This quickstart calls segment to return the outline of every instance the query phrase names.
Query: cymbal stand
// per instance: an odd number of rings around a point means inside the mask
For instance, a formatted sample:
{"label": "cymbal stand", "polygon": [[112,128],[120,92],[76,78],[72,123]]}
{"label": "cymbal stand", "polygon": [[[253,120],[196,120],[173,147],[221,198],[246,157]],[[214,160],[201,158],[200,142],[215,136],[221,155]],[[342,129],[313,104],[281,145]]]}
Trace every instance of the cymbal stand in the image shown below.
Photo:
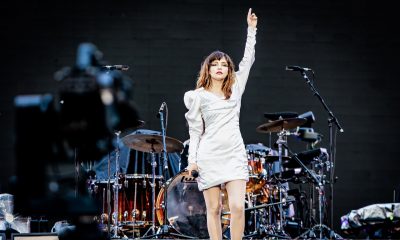
{"label": "cymbal stand", "polygon": [[119,208],[118,204],[119,204],[118,194],[120,186],[119,185],[119,160],[120,156],[119,141],[120,131],[118,131],[114,133],[116,134],[117,140],[115,152],[116,157],[114,158],[116,159],[115,166],[116,166],[114,182],[113,186],[114,194],[114,210],[113,215],[111,219],[114,219],[113,234],[112,238],[118,238],[118,234],[119,222],[118,217],[119,219]]}
{"label": "cymbal stand", "polygon": [[107,216],[108,220],[107,221],[107,232],[109,237],[111,237],[111,214],[111,192],[110,188],[111,182],[111,163],[110,152],[108,155],[108,177],[106,189],[106,196],[103,195],[103,201],[104,203],[104,198],[106,197],[106,203],[107,213],[104,212],[104,204],[102,213],[103,212],[101,216],[101,220],[102,224],[103,224],[105,220],[105,216]]}
{"label": "cymbal stand", "polygon": [[[319,218],[319,224],[315,225],[300,235],[295,239],[303,239],[316,238],[315,232],[318,232],[319,234],[318,238],[320,239],[324,238],[335,239],[344,239],[340,235],[336,233],[331,229],[323,223],[324,201],[325,197],[325,191],[324,186],[326,183],[324,178],[323,167],[320,173],[321,174],[317,174],[306,167],[304,163],[299,159],[297,155],[290,151],[290,150],[286,144],[282,144],[283,147],[288,150],[291,155],[296,161],[307,173],[314,181],[316,183],[318,191]],[[329,232],[329,236],[324,235],[325,232]]]}
{"label": "cymbal stand", "polygon": [[[282,145],[287,144],[287,138],[285,137],[291,133],[283,128],[277,135],[278,135],[278,139],[276,143],[277,143],[278,147],[279,170],[279,179],[281,179],[282,179],[283,166],[282,165]],[[277,227],[278,233],[281,233],[284,237],[288,236],[285,232],[283,226],[283,208],[282,203],[278,205],[279,210],[279,214],[278,229]],[[280,202],[282,199],[282,193],[281,189],[282,189],[281,181],[279,180],[278,183],[279,192],[279,196]]]}
{"label": "cymbal stand", "polygon": [[156,152],[153,145],[155,144],[153,143],[152,142],[151,149],[152,149],[150,153],[151,154],[151,158],[152,176],[152,181],[150,185],[151,185],[152,191],[152,205],[153,203],[152,212],[152,225],[143,236],[144,238],[151,230],[152,234],[152,235],[146,237],[150,237],[155,236],[156,229],[155,222],[155,186],[155,170],[157,166],[157,163],[155,159],[155,152]]}

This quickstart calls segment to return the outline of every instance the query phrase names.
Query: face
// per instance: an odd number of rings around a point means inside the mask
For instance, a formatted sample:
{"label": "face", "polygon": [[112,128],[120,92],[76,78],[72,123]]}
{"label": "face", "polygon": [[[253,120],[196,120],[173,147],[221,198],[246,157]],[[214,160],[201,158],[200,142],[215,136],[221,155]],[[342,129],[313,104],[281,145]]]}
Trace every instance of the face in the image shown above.
{"label": "face", "polygon": [[228,73],[228,63],[225,58],[226,57],[224,57],[219,60],[215,60],[210,63],[209,69],[209,73],[211,77],[212,80],[222,81],[227,77]]}

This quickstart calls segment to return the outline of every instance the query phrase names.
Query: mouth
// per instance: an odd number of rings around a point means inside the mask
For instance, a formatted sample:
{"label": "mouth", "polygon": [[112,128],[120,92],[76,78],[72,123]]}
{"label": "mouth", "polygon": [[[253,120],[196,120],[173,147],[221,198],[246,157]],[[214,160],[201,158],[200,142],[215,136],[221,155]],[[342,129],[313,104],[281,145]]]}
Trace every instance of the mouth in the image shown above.
{"label": "mouth", "polygon": [[219,71],[217,72],[215,73],[217,74],[223,74],[223,73]]}

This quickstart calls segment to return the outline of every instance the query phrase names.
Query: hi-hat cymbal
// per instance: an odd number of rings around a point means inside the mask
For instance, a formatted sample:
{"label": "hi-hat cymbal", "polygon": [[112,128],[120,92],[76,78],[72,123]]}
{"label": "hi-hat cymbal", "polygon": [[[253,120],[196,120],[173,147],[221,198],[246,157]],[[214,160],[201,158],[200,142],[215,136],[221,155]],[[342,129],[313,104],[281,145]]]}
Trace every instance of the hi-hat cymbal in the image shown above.
{"label": "hi-hat cymbal", "polygon": [[[122,142],[128,147],[134,149],[138,151],[147,152],[161,153],[163,149],[163,143],[161,135],[146,134],[131,134],[122,138]],[[182,142],[176,139],[166,136],[165,140],[166,142],[166,151],[169,153],[176,152],[180,152],[183,148]]]}
{"label": "hi-hat cymbal", "polygon": [[257,132],[263,133],[278,132],[282,131],[283,129],[287,130],[295,128],[307,122],[305,118],[287,118],[285,119],[281,119],[273,121],[268,122],[261,125],[256,128]]}

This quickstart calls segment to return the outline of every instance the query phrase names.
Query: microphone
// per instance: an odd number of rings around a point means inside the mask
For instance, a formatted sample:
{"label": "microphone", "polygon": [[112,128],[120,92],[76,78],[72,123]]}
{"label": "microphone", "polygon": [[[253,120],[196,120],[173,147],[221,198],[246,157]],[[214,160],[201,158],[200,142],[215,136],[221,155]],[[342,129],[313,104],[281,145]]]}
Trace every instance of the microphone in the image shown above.
{"label": "microphone", "polygon": [[191,174],[194,178],[197,178],[199,175],[198,171],[194,170],[193,171],[192,169]]}
{"label": "microphone", "polygon": [[127,71],[129,68],[129,66],[125,65],[105,65],[100,67],[103,69],[110,70],[116,70]]}
{"label": "microphone", "polygon": [[160,116],[164,110],[164,109],[166,105],[166,104],[164,101],[161,105],[157,114],[157,118],[160,118]]}
{"label": "microphone", "polygon": [[308,71],[312,71],[312,69],[310,68],[306,68],[298,66],[286,66],[285,70],[294,71],[302,71],[300,72]]}

